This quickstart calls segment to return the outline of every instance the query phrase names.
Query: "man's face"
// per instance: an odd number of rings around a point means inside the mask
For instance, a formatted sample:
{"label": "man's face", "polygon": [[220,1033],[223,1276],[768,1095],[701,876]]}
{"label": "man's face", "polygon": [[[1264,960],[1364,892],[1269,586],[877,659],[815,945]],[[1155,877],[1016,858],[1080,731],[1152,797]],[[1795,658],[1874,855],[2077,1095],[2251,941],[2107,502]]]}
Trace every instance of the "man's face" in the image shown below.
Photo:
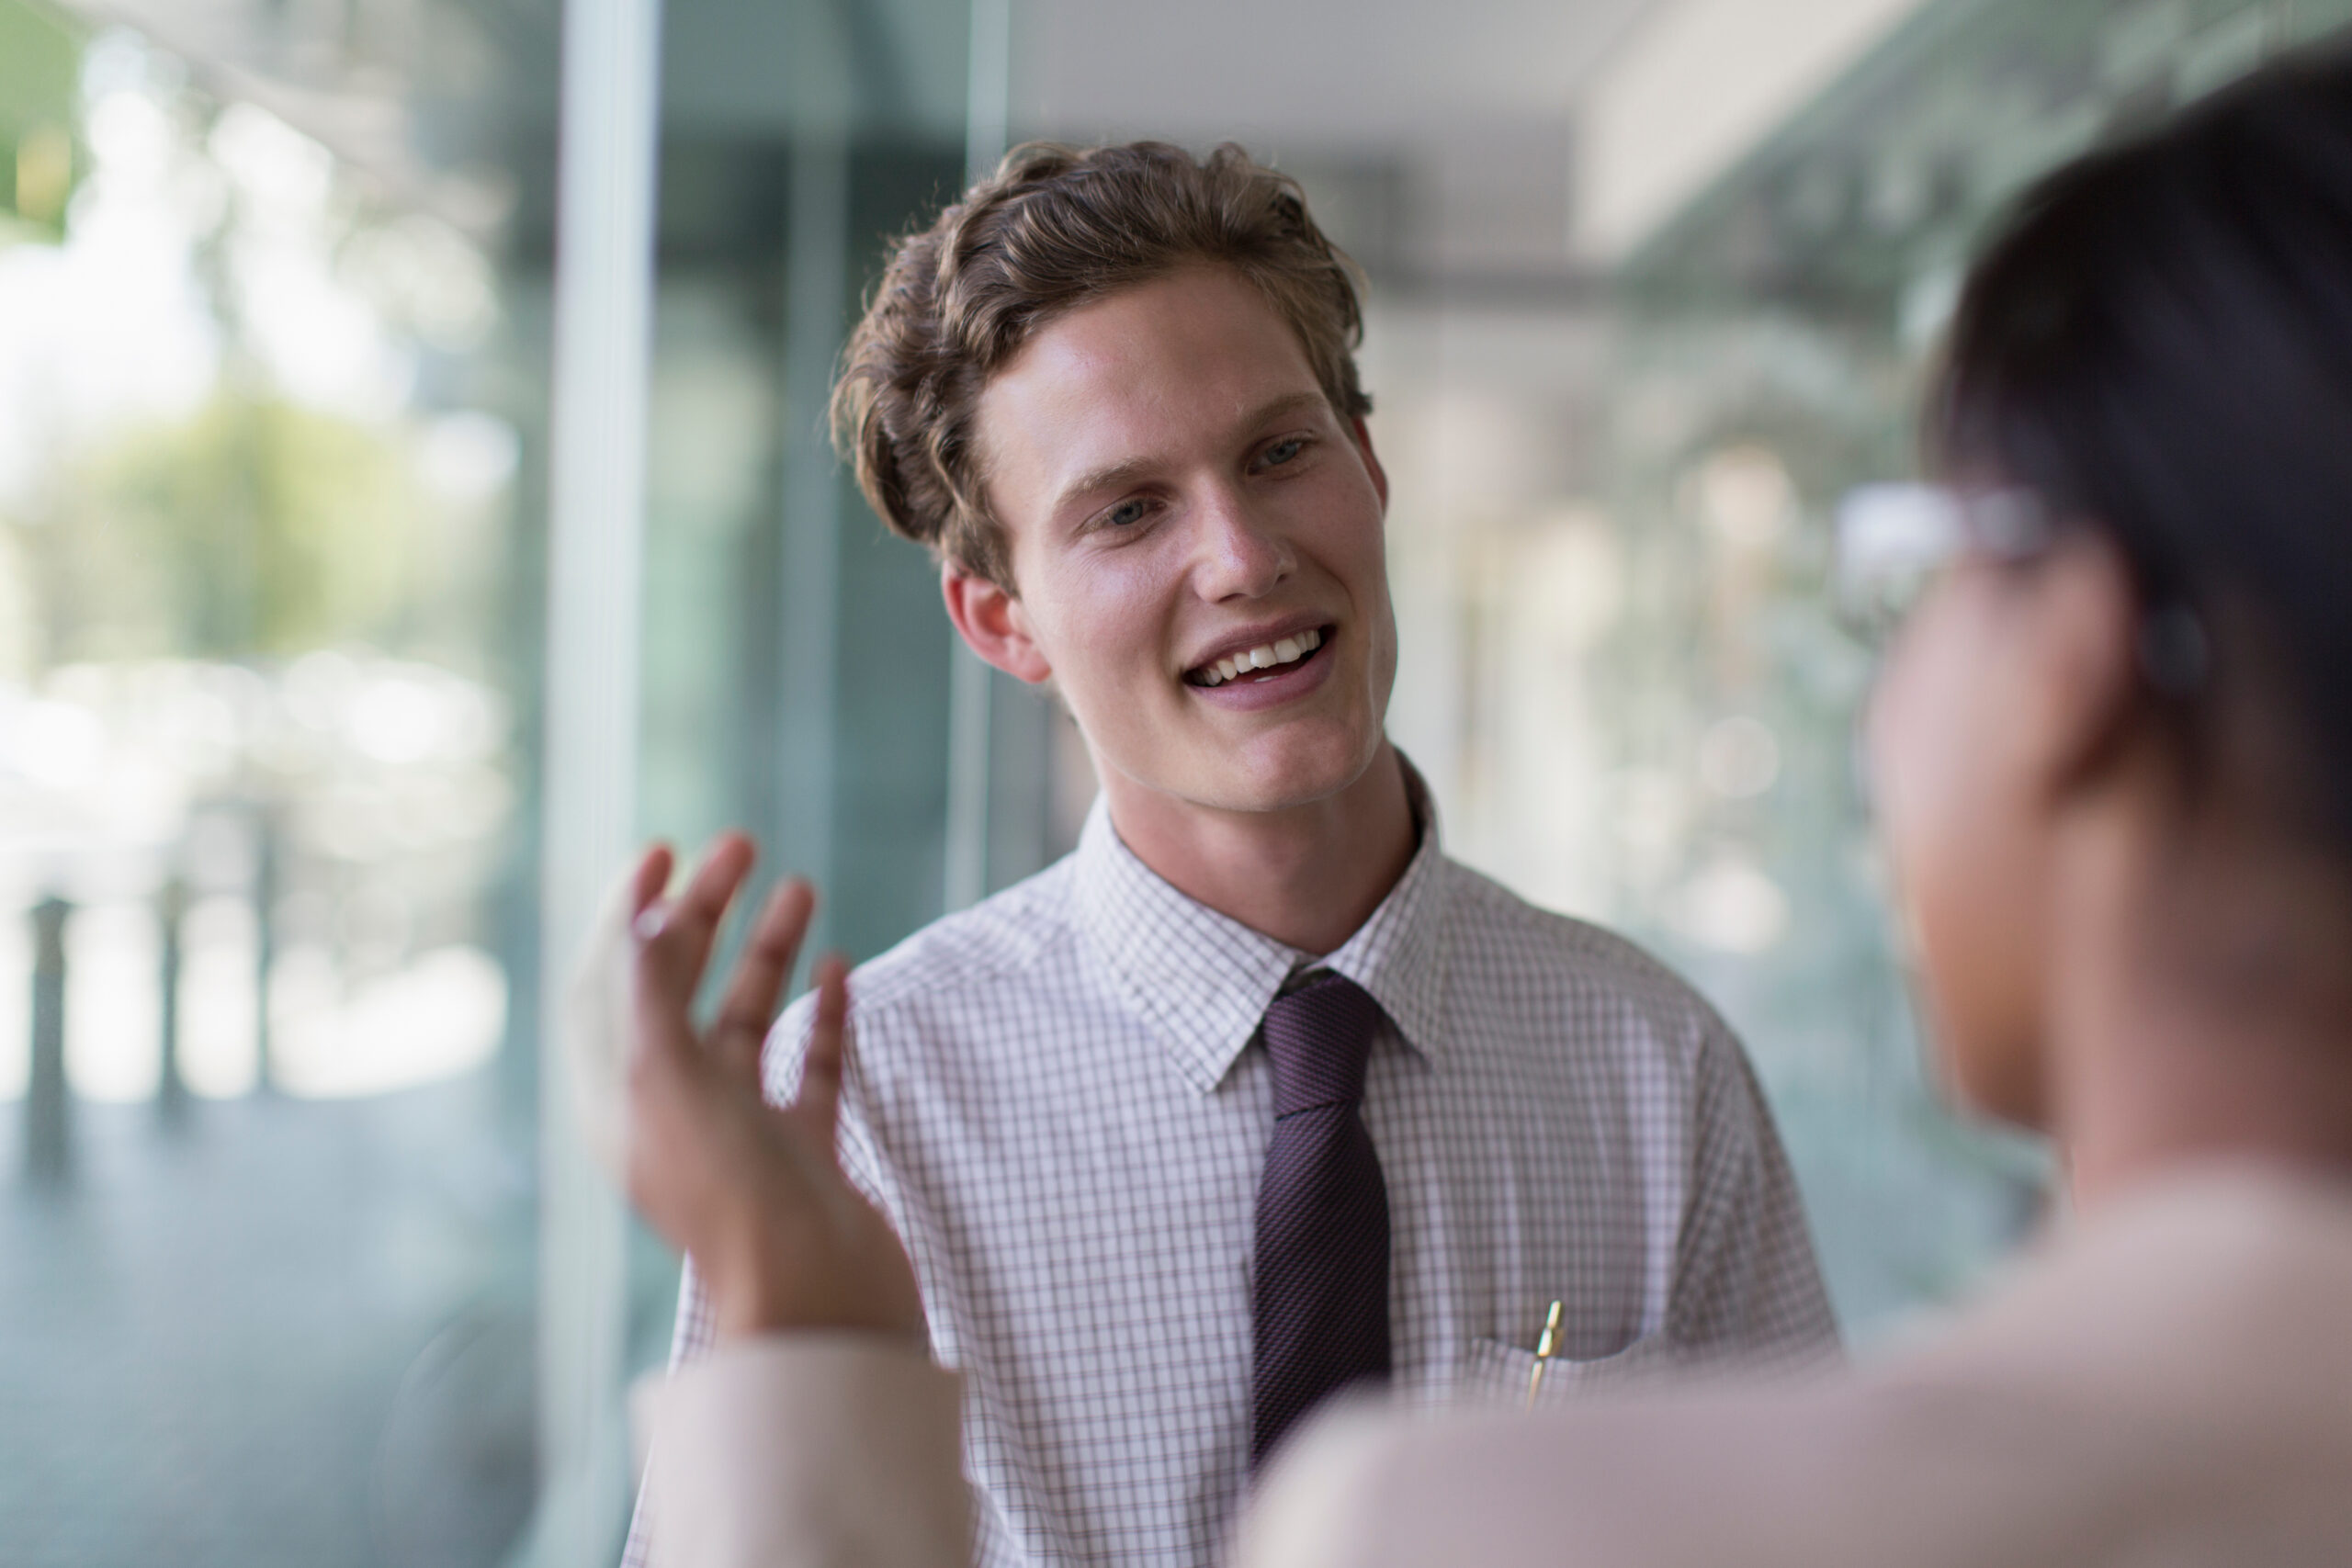
{"label": "man's face", "polygon": [[2044,912],[2052,856],[2038,785],[2044,725],[2032,693],[2048,682],[2048,671],[2023,652],[2038,640],[2026,634],[2028,606],[1995,567],[1956,567],[1911,615],[1873,694],[1869,728],[1875,811],[1915,950],[1917,976],[1946,1085],[1972,1108],[2029,1128],[2047,1126],[2049,1109],[2039,1015],[2050,936]]}
{"label": "man's face", "polygon": [[985,657],[1028,681],[1054,679],[1090,742],[1108,789],[1136,785],[1192,805],[1258,812],[1318,801],[1353,784],[1378,753],[1396,660],[1384,552],[1385,479],[1361,426],[1343,422],[1327,401],[1297,337],[1250,284],[1224,268],[1198,267],[1121,292],[1051,321],[985,388],[977,424],[989,504],[1007,532],[1017,599],[964,579],[959,625],[998,624],[1002,637],[973,637]]}

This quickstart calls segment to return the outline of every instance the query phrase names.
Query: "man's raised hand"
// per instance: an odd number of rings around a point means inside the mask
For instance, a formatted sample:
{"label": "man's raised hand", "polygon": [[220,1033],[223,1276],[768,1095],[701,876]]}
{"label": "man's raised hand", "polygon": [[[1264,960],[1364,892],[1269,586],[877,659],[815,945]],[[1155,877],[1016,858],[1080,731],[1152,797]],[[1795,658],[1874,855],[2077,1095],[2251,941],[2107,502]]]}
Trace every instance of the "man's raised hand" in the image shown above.
{"label": "man's raised hand", "polygon": [[856,1328],[925,1339],[920,1297],[902,1246],[884,1217],[846,1178],[838,1163],[836,1129],[849,1006],[845,968],[831,955],[819,962],[816,1019],[797,1099],[783,1108],[766,1102],[761,1084],[762,1047],[807,931],[816,898],[805,881],[786,882],[761,909],[709,1029],[696,1030],[691,1008],[722,923],[755,858],[750,840],[733,832],[719,838],[677,898],[663,900],[674,863],[666,846],[648,851],[631,883],[631,1035],[628,1063],[628,1186],[631,1199],[657,1230],[691,1257],[708,1292],[722,1337],[793,1330]]}

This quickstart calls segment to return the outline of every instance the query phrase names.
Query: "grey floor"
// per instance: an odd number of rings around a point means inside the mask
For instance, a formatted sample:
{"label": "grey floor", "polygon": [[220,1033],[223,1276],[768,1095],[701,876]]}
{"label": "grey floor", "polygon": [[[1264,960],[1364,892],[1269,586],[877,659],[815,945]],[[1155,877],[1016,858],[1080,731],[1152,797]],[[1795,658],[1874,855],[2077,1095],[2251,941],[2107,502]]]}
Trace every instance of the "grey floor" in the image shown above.
{"label": "grey floor", "polygon": [[178,1568],[469,1568],[498,1562],[525,1522],[532,1481],[528,1156],[496,1115],[493,1080],[488,1076],[348,1103],[261,1099],[193,1105],[184,1126],[164,1129],[150,1106],[76,1105],[74,1179],[62,1192],[28,1190],[20,1174],[21,1104],[0,1104],[0,1559],[17,1568],[174,1564]]}

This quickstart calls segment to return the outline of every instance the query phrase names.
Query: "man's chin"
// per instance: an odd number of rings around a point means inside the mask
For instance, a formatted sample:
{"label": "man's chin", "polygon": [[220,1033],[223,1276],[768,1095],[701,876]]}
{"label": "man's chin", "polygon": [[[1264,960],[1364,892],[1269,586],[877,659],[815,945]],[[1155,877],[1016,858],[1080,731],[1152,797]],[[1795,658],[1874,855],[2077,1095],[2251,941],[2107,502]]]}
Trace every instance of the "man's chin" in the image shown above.
{"label": "man's chin", "polygon": [[1360,784],[1386,747],[1376,733],[1367,742],[1359,736],[1343,735],[1265,737],[1232,759],[1232,767],[1207,772],[1201,780],[1200,803],[1228,811],[1272,813],[1311,806],[1337,797]]}

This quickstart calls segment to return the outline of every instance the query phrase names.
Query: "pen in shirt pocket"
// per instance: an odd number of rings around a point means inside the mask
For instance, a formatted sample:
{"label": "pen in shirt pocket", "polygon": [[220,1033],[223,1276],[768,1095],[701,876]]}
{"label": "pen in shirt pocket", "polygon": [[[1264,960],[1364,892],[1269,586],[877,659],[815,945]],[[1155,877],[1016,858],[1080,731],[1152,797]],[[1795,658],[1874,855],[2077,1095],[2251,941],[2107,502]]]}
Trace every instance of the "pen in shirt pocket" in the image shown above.
{"label": "pen in shirt pocket", "polygon": [[1555,1300],[1550,1304],[1544,1325],[1534,1351],[1534,1361],[1527,1398],[1527,1411],[1533,1412],[1547,1370],[1557,1347],[1559,1324],[1563,1309],[1563,1301]]}

